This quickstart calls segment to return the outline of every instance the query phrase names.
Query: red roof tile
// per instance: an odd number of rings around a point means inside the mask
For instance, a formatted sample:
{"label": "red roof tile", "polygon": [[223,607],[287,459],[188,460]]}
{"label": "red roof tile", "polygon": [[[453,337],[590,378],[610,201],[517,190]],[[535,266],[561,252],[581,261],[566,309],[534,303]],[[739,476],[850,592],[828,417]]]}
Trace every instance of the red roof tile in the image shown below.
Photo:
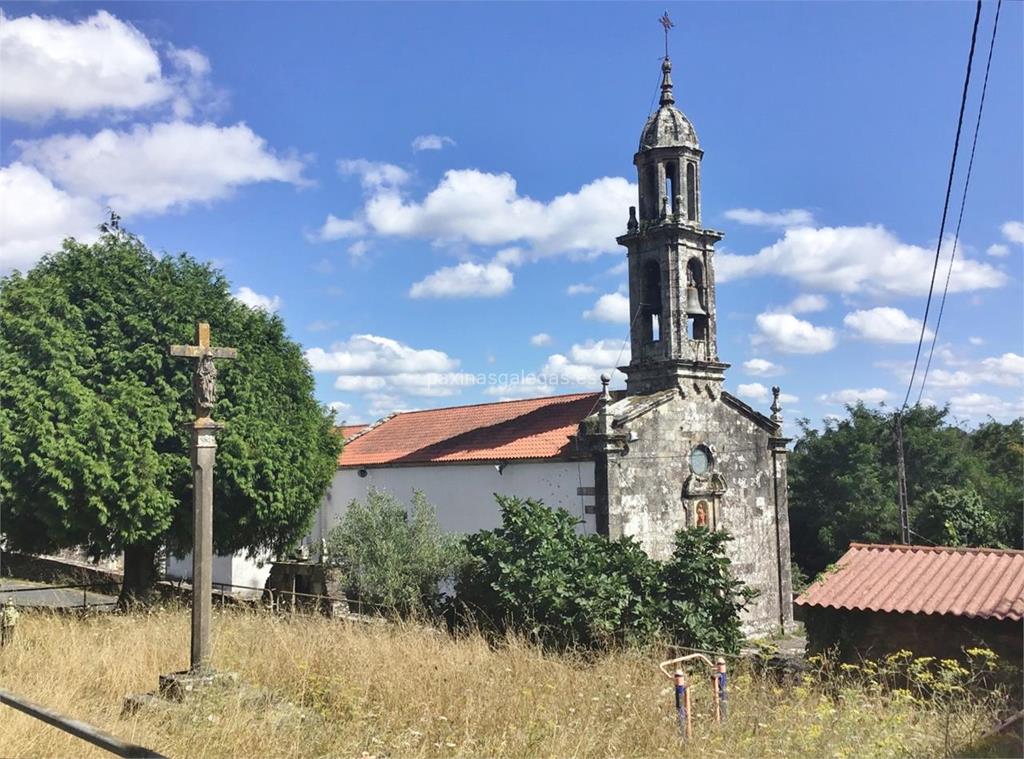
{"label": "red roof tile", "polygon": [[399,413],[378,422],[346,445],[338,466],[359,467],[370,465],[571,458],[575,453],[570,436],[575,435],[579,422],[594,411],[600,397],[598,392]]}
{"label": "red roof tile", "polygon": [[854,543],[833,569],[814,582],[794,603],[798,605],[899,613],[945,614],[968,617],[1019,620],[1024,619],[1024,551],[987,548],[960,548],[862,544]]}
{"label": "red roof tile", "polygon": [[371,425],[365,424],[356,424],[352,425],[343,425],[335,428],[335,432],[341,436],[344,440],[348,440],[368,428]]}

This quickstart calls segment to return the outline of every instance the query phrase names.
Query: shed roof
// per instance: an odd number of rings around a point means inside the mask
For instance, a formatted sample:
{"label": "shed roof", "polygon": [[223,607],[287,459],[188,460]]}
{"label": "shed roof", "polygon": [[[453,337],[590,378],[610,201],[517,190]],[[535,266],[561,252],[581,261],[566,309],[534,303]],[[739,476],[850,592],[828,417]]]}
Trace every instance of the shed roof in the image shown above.
{"label": "shed roof", "polygon": [[880,545],[853,543],[834,568],[815,581],[794,603],[804,606],[879,612],[936,614],[1018,621],[1024,618],[1024,551],[988,548],[962,548],[903,545]]}
{"label": "shed roof", "polygon": [[341,436],[343,440],[349,440],[369,427],[371,425],[365,424],[354,424],[350,425],[342,425],[335,428],[335,432]]}
{"label": "shed roof", "polygon": [[585,393],[397,413],[383,419],[348,440],[338,463],[345,468],[383,465],[577,458],[571,439],[576,433],[580,422],[594,411],[601,397],[600,393]]}

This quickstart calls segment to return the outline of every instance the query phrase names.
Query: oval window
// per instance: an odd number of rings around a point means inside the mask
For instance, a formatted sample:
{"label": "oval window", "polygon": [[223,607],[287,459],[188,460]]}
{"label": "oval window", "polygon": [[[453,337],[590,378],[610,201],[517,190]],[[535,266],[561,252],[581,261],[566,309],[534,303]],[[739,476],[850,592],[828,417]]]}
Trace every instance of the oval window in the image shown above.
{"label": "oval window", "polygon": [[690,467],[693,473],[699,475],[703,475],[710,471],[712,467],[712,459],[710,451],[705,445],[699,445],[692,450],[690,457]]}

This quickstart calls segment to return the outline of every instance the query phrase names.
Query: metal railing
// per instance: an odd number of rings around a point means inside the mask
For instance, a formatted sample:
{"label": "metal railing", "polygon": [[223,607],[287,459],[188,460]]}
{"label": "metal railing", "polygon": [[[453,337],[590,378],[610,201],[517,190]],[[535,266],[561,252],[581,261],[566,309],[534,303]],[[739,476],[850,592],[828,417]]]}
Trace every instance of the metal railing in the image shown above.
{"label": "metal railing", "polygon": [[54,711],[4,690],[0,689],[0,704],[9,706],[120,757],[155,759],[168,759],[165,756],[145,747],[126,742],[106,732],[87,723],[66,717]]}
{"label": "metal railing", "polygon": [[[7,588],[0,586],[0,596],[5,596],[9,594],[46,591],[82,589],[82,604],[74,605],[60,604],[59,608],[88,608],[98,606],[116,605],[117,601],[94,601],[90,603],[88,599],[89,590],[96,587],[109,588],[116,587],[116,583],[106,582],[95,582],[91,583],[78,583],[54,585],[30,586]],[[111,593],[101,593],[94,591],[94,595],[114,595]],[[54,606],[51,604],[37,604],[41,606]]]}

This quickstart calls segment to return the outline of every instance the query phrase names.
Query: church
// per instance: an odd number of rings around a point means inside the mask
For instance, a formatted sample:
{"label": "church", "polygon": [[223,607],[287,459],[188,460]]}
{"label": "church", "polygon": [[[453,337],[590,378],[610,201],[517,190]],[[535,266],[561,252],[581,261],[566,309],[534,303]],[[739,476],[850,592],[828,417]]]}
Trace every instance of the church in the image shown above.
{"label": "church", "polygon": [[787,500],[787,453],[777,387],[770,417],[760,413],[722,389],[727,364],[719,360],[716,335],[714,246],[724,235],[701,226],[701,150],[693,125],[675,105],[669,59],[664,58],[659,106],[644,125],[634,159],[640,195],[617,242],[625,248],[628,264],[631,346],[625,391],[610,392],[604,376],[604,391],[398,413],[369,425],[341,428],[346,440],[334,481],[319,511],[310,540],[314,545],[335,525],[353,499],[362,500],[372,487],[406,501],[419,489],[436,508],[443,529],[465,533],[500,525],[495,493],[537,498],[578,515],[581,530],[611,537],[632,536],[655,558],[668,558],[678,528],[701,525],[731,533],[730,553],[736,575],[759,593],[743,620],[749,632],[777,632],[793,623]]}

